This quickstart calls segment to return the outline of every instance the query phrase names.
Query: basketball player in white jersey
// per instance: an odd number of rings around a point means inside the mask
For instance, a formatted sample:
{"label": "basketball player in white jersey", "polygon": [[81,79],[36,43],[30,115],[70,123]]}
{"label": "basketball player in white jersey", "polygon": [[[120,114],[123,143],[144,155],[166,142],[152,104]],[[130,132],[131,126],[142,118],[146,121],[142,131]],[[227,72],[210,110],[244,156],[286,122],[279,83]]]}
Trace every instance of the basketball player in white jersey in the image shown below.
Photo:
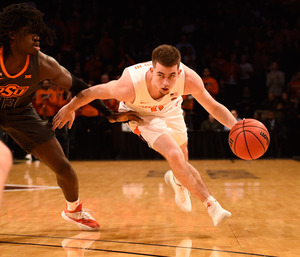
{"label": "basketball player in white jersey", "polygon": [[203,203],[212,219],[215,227],[221,224],[232,215],[222,207],[209,192],[198,171],[188,162],[187,130],[181,110],[182,96],[190,94],[211,114],[221,123],[231,129],[237,121],[226,107],[215,101],[205,89],[201,78],[196,72],[181,63],[181,57],[179,52],[175,47],[168,45],[160,45],[152,53],[152,62],[142,63],[126,68],[119,79],[95,86],[85,90],[76,95],[69,104],[65,105],[57,114],[53,121],[53,129],[62,128],[67,122],[69,129],[73,125],[76,109],[96,99],[109,99],[114,98],[121,101],[119,111],[134,110],[143,119],[143,123],[129,122],[129,126],[132,131],[144,139],[148,145],[165,157],[171,169],[165,175],[165,182],[172,187],[175,192],[175,203],[184,211],[188,212],[192,209],[188,190]]}

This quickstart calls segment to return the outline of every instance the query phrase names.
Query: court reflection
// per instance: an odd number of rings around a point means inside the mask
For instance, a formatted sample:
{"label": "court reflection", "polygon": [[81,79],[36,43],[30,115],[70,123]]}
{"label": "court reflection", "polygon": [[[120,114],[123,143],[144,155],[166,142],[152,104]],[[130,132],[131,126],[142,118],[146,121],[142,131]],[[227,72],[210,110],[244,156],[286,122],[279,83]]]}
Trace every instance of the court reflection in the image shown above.
{"label": "court reflection", "polygon": [[182,240],[178,246],[176,248],[176,255],[174,256],[179,257],[190,257],[191,250],[192,246],[192,240],[188,238],[187,238],[183,240]]}
{"label": "court reflection", "polygon": [[69,238],[64,239],[62,242],[62,246],[64,249],[67,257],[83,257],[86,251],[90,250],[93,243],[100,238],[100,232],[80,232],[80,233],[73,236]]}

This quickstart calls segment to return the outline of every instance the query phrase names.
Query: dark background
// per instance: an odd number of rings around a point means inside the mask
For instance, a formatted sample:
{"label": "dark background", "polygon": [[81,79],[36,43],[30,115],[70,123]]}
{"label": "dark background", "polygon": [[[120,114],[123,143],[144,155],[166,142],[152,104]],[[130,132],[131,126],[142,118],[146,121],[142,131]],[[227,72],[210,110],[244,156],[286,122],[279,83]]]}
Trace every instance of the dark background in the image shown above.
{"label": "dark background", "polygon": [[[117,78],[130,63],[127,59],[128,55],[135,63],[151,60],[151,51],[157,46],[164,43],[177,46],[183,35],[191,46],[193,61],[188,53],[182,52],[183,62],[201,74],[204,68],[208,67],[221,86],[217,100],[231,109],[237,109],[241,118],[252,118],[257,111],[262,109],[263,103],[267,100],[268,92],[266,85],[266,78],[271,62],[276,61],[285,75],[285,92],[289,92],[289,83],[299,71],[300,35],[300,1],[293,0],[239,1],[185,1],[175,2],[159,1],[103,1],[91,0],[79,1],[54,0],[50,1],[29,1],[43,12],[46,23],[55,30],[57,37],[54,46],[48,47],[41,42],[41,50],[52,56],[71,72],[87,81],[100,82],[100,74],[108,73],[111,79]],[[68,154],[71,159],[115,159],[160,158],[133,134],[121,132],[120,125],[111,125],[101,120],[101,129],[92,134],[83,135],[79,138],[69,132],[67,142]],[[272,148],[276,148],[266,154],[265,158],[281,158],[299,156],[300,131],[299,114],[299,99],[287,110],[278,110],[276,105],[273,109],[278,117],[285,117],[280,119],[280,131],[271,132],[271,142],[279,140]],[[227,144],[227,133],[222,131],[212,136],[212,140],[208,141],[209,136],[203,135],[199,124],[208,117],[202,107],[195,103],[193,114],[194,127],[189,132],[191,158],[228,158],[233,156]],[[231,101],[222,82],[223,78],[213,66],[218,54],[228,63],[232,54],[236,55],[238,64],[243,53],[248,56],[248,62],[252,64],[253,70],[249,87],[251,96],[244,103],[242,92],[236,92],[235,101]],[[98,74],[93,76],[84,71],[85,64],[92,58],[97,58],[101,63]],[[83,154],[81,144],[88,142],[90,151]],[[23,1],[1,1],[0,9],[9,4]],[[215,143],[217,137],[222,138]]]}

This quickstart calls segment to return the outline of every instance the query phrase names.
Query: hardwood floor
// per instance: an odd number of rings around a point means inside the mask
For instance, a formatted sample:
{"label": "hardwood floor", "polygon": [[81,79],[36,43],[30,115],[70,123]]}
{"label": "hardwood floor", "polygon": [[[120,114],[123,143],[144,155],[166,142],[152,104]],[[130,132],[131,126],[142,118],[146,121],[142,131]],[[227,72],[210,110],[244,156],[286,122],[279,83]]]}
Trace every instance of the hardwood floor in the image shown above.
{"label": "hardwood floor", "polygon": [[84,203],[84,208],[92,210],[92,214],[102,226],[100,232],[89,232],[81,231],[75,226],[63,220],[60,214],[66,205],[61,190],[57,186],[54,173],[41,162],[25,162],[15,163],[8,178],[0,212],[0,256],[40,256],[44,257],[63,256],[129,256],[224,257],[293,257],[300,256],[300,216],[299,212],[300,200],[300,162],[292,160],[269,160],[263,159],[254,161],[233,160],[192,160],[191,164],[197,168],[213,196],[221,203],[224,208],[232,212],[232,217],[218,229],[214,227],[211,220],[201,202],[191,195],[193,210],[189,213],[181,212],[175,204],[173,191],[165,183],[163,177],[169,166],[164,160],[144,161],[93,161],[71,162],[79,177],[80,187],[80,198]]}

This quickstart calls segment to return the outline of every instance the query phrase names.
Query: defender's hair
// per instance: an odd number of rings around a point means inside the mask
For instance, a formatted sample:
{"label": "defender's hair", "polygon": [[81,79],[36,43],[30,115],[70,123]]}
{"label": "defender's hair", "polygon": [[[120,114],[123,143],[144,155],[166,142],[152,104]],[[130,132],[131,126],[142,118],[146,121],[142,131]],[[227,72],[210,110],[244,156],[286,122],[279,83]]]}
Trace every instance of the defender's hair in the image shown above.
{"label": "defender's hair", "polygon": [[181,60],[181,56],[179,51],[178,50],[178,49],[171,45],[163,44],[154,49],[152,53],[152,63],[154,68],[157,62],[166,67],[171,67],[175,65],[176,65],[179,67]]}
{"label": "defender's hair", "polygon": [[48,45],[52,45],[55,37],[55,32],[51,29],[44,23],[43,18],[44,14],[37,9],[29,5],[24,3],[18,4],[12,4],[4,8],[0,15],[0,46],[4,46],[4,48],[9,48],[10,38],[10,33],[18,31],[21,27],[28,26],[30,30],[30,32],[35,33]]}

